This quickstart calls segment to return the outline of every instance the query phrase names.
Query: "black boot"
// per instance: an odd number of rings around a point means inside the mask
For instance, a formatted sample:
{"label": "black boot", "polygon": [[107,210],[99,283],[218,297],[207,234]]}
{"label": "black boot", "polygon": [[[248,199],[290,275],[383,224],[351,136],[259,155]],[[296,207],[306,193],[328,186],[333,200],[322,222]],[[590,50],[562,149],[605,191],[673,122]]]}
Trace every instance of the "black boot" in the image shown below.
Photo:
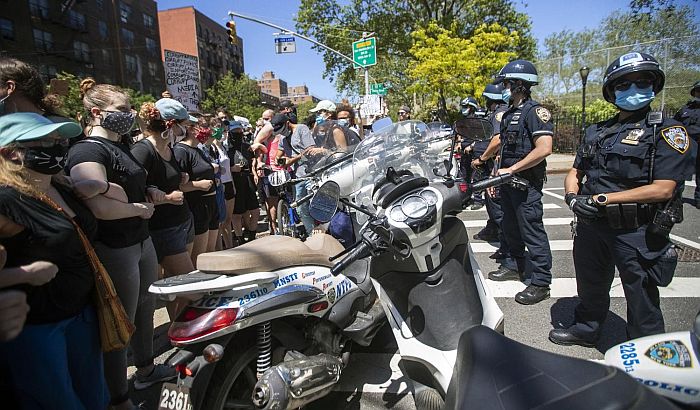
{"label": "black boot", "polygon": [[524,273],[508,268],[504,266],[500,266],[496,271],[489,272],[488,277],[490,280],[499,281],[524,281]]}
{"label": "black boot", "polygon": [[246,242],[244,236],[242,235],[240,236],[235,236],[236,244],[234,244],[234,247],[243,245]]}
{"label": "black boot", "polygon": [[550,290],[549,286],[537,286],[531,284],[524,290],[520,292],[515,295],[515,301],[521,304],[528,305],[532,305],[540,302],[550,297]]}
{"label": "black boot", "polygon": [[575,325],[565,329],[552,329],[549,333],[549,337],[550,341],[556,344],[568,346],[571,345],[577,345],[585,347],[595,347],[599,335],[595,334],[585,334],[577,330]]}
{"label": "black boot", "polygon": [[244,229],[243,233],[243,237],[244,237],[246,242],[250,242],[256,239],[256,232],[251,230]]}

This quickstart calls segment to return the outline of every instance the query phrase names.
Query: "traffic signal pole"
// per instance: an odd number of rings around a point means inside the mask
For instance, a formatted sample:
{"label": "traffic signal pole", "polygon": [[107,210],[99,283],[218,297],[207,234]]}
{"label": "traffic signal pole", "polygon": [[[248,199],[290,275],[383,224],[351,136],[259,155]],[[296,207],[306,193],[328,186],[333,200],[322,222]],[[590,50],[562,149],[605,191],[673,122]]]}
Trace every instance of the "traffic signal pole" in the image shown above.
{"label": "traffic signal pole", "polygon": [[[233,18],[234,16],[251,21],[274,28],[281,31],[303,39],[327,50],[350,62],[354,65],[355,63],[353,59],[330,47],[317,41],[293,31],[266,21],[231,11],[228,12],[229,17]],[[365,87],[365,94],[369,95],[370,91],[369,84],[369,75],[368,68],[364,67]]]}

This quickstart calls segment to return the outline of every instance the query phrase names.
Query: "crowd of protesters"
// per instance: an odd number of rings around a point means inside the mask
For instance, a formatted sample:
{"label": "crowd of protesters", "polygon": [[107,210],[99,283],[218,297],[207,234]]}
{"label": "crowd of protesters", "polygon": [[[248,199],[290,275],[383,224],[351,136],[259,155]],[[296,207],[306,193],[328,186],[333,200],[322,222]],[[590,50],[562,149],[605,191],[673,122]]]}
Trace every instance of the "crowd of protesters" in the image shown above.
{"label": "crowd of protesters", "polygon": [[[352,106],[322,100],[303,123],[297,120],[294,104],[284,100],[278,112],[266,109],[254,130],[249,123],[234,120],[224,108],[211,113],[193,113],[166,94],[154,103],[132,106],[127,93],[119,87],[86,79],[79,84],[83,106],[78,122],[62,111],[58,97],[46,94],[46,86],[35,68],[14,58],[0,58],[0,270],[0,362],[5,370],[0,378],[0,391],[27,408],[51,408],[57,403],[75,403],[75,408],[136,408],[129,396],[127,373],[127,348],[102,353],[94,303],[95,277],[88,254],[95,254],[108,273],[127,316],[136,329],[129,343],[135,368],[134,388],[138,390],[175,377],[175,369],[153,363],[153,316],[156,304],[147,287],[159,278],[193,272],[199,254],[238,246],[255,239],[260,218],[260,203],[264,204],[271,235],[277,232],[275,207],[280,194],[267,177],[280,169],[302,177],[326,153],[354,145],[360,140]],[[312,232],[315,223],[304,206],[299,210],[307,231]],[[183,306],[178,299],[166,306],[172,319]],[[298,184],[290,194],[305,197],[308,185]]]}

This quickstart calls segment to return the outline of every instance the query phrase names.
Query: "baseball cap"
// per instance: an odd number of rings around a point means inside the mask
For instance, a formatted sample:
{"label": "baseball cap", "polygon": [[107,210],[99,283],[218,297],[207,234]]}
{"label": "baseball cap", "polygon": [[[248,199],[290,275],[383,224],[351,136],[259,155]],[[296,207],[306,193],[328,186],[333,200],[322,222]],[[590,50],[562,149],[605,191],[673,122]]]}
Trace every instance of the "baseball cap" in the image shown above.
{"label": "baseball cap", "polygon": [[331,112],[335,112],[336,110],[336,106],[332,101],[328,100],[321,100],[316,106],[315,108],[309,110],[309,112],[316,112],[322,110],[328,111]]}
{"label": "baseball cap", "polygon": [[41,139],[56,131],[63,138],[72,138],[78,136],[82,133],[82,128],[78,123],[70,121],[64,122],[53,122],[49,119],[39,114],[27,112],[21,112],[0,116],[0,146],[5,146],[15,142],[24,142],[37,140]]}
{"label": "baseball cap", "polygon": [[294,104],[289,100],[282,100],[280,103],[280,108],[294,108]]}
{"label": "baseball cap", "polygon": [[407,113],[410,113],[411,111],[409,107],[405,105],[404,105],[399,108],[399,111],[403,111]]}
{"label": "baseball cap", "polygon": [[161,117],[165,120],[169,120],[173,119],[180,120],[189,120],[192,122],[198,122],[197,118],[194,117],[188,114],[187,109],[178,101],[174,99],[170,98],[163,98],[155,102],[155,107],[159,110]]}
{"label": "baseball cap", "polygon": [[230,121],[229,128],[230,131],[237,130],[243,130],[244,128],[240,121]]}
{"label": "baseball cap", "polygon": [[289,117],[287,115],[278,113],[271,119],[271,124],[273,127],[274,132],[278,132],[284,129],[288,121],[290,121]]}

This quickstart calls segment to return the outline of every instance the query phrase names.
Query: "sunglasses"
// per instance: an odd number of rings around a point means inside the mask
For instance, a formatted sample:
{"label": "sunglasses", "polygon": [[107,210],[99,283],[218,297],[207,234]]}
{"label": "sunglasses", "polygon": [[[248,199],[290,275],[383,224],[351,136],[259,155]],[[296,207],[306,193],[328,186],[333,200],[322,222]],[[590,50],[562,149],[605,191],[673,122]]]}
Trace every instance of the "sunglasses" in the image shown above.
{"label": "sunglasses", "polygon": [[637,88],[647,88],[653,86],[653,80],[649,79],[638,79],[636,80],[625,80],[621,81],[614,85],[614,91],[625,91],[629,89],[634,83]]}
{"label": "sunglasses", "polygon": [[407,113],[403,111],[399,111],[398,114],[399,115],[406,115]]}

